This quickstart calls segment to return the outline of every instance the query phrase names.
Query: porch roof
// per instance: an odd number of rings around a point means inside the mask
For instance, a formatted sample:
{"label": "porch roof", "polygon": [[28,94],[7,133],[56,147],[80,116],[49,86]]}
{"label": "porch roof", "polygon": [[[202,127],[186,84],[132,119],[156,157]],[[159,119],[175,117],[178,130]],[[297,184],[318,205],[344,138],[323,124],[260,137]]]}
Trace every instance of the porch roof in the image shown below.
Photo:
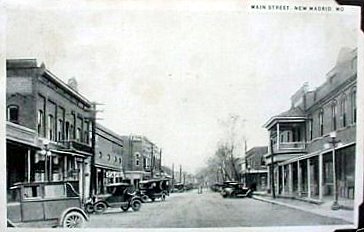
{"label": "porch roof", "polygon": [[276,123],[281,122],[305,122],[306,118],[307,118],[304,111],[301,108],[297,107],[293,107],[287,111],[281,113],[277,115],[270,118],[263,126],[268,129],[272,128]]}

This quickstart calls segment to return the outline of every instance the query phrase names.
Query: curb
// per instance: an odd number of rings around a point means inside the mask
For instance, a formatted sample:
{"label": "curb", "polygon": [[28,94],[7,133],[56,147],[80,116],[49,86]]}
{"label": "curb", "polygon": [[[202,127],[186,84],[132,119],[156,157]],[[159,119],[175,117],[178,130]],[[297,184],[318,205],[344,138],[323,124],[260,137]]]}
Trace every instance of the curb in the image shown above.
{"label": "curb", "polygon": [[350,224],[354,223],[351,220],[339,215],[329,215],[325,213],[315,211],[315,210],[306,209],[301,207],[290,204],[285,203],[272,200],[257,196],[253,196],[252,198],[256,200],[269,203],[283,206],[295,209],[302,211],[307,212],[321,216],[333,218],[343,220],[350,223]]}

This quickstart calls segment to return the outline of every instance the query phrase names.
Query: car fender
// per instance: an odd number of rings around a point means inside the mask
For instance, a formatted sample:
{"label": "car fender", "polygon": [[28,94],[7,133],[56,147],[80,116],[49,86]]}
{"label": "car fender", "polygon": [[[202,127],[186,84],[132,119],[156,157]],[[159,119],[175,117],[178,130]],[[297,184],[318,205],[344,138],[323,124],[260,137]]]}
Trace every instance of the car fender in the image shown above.
{"label": "car fender", "polygon": [[62,212],[62,214],[61,214],[59,222],[58,221],[59,226],[62,226],[62,222],[63,222],[65,216],[69,213],[75,211],[73,212],[78,212],[84,217],[86,221],[89,221],[89,217],[86,212],[82,209],[77,207],[72,207],[70,208],[69,208]]}

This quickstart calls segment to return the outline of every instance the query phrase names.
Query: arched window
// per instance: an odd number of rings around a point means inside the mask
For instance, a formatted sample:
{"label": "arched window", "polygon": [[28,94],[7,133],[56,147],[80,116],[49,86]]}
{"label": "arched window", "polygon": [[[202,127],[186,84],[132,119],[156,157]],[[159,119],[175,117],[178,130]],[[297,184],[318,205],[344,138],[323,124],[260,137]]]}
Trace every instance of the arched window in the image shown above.
{"label": "arched window", "polygon": [[357,107],[356,104],[356,88],[353,88],[352,92],[351,93],[351,112],[352,116],[351,118],[352,124],[355,124],[356,122]]}
{"label": "arched window", "polygon": [[108,162],[111,158],[110,154],[109,153],[107,156]]}
{"label": "arched window", "polygon": [[319,135],[322,136],[323,136],[324,132],[324,110],[322,109],[320,109],[319,116]]}
{"label": "arched window", "polygon": [[20,108],[16,105],[9,105],[7,108],[7,120],[14,123],[18,123],[19,109]]}
{"label": "arched window", "polygon": [[102,156],[102,152],[99,152],[99,158],[102,158],[103,154]]}
{"label": "arched window", "polygon": [[347,120],[346,113],[346,102],[347,100],[346,95],[343,95],[340,102],[340,115],[341,127],[346,127],[347,122],[345,121]]}
{"label": "arched window", "polygon": [[332,127],[332,131],[335,131],[337,128],[337,105],[336,101],[333,101],[331,104],[331,113]]}

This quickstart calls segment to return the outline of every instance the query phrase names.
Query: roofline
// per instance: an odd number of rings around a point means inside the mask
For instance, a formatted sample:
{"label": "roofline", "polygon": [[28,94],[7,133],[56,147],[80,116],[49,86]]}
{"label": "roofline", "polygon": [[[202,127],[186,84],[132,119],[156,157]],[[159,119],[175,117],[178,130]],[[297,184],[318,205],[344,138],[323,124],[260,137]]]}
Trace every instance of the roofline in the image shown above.
{"label": "roofline", "polygon": [[285,116],[287,117],[281,116],[274,116],[272,117],[262,126],[268,129],[272,128],[271,127],[270,125],[275,121],[284,120],[286,121],[291,120],[295,120],[297,121],[298,119],[298,122],[303,121],[303,122],[308,118],[305,116]]}

